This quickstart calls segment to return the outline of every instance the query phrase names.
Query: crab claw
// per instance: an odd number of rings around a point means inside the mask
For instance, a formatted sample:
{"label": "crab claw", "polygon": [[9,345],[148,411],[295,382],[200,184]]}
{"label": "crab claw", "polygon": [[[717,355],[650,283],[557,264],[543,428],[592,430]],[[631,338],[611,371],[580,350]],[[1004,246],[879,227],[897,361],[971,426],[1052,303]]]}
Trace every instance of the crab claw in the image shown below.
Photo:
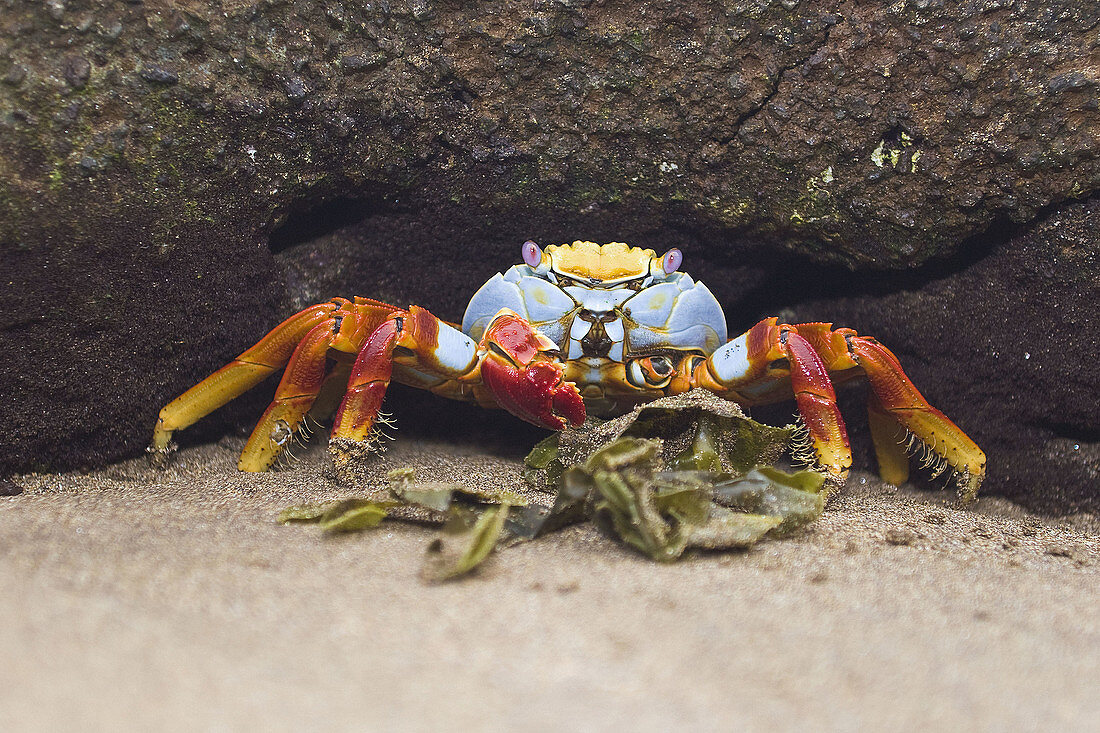
{"label": "crab claw", "polygon": [[481,366],[481,375],[483,382],[500,406],[523,420],[547,429],[560,430],[571,424],[578,427],[585,421],[585,405],[574,384],[564,380],[564,368],[555,358],[557,346],[514,312],[503,308],[486,331],[480,346],[486,351]]}

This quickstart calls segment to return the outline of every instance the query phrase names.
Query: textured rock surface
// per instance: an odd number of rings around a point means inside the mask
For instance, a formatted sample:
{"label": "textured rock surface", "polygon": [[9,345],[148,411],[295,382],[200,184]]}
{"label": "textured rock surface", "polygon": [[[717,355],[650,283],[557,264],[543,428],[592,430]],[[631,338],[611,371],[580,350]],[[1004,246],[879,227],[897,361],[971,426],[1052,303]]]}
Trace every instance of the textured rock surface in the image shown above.
{"label": "textured rock surface", "polygon": [[842,320],[878,337],[896,352],[914,381],[985,449],[989,457],[988,488],[1045,511],[1079,509],[1100,512],[1100,362],[1100,321],[1095,317],[1100,298],[1100,199],[1072,205],[1007,241],[989,242],[990,252],[953,273],[930,273],[924,282],[894,283],[895,293],[876,293],[873,285],[858,297],[831,297],[804,303],[793,310],[798,319]]}
{"label": "textured rock surface", "polygon": [[[203,3],[56,2],[9,2],[0,27],[4,179],[1,190],[9,236],[29,233],[55,214],[56,203],[115,213],[121,202],[140,202],[136,214],[171,228],[187,222],[234,221],[255,235],[291,206],[354,189],[398,191],[414,185],[503,208],[537,199],[550,206],[607,205],[633,199],[681,202],[703,218],[799,249],[857,264],[905,265],[951,249],[999,215],[1026,220],[1041,206],[1094,189],[1100,179],[1100,125],[1096,114],[1099,11],[1088,2],[911,2],[884,7],[837,2],[631,3],[496,3],[465,7],[419,0],[408,3],[236,3],[224,8]],[[149,236],[171,246],[171,231]]]}
{"label": "textured rock surface", "polygon": [[[515,257],[515,243],[531,235],[548,241],[583,237],[692,245],[691,263],[734,304],[745,286],[756,300],[730,315],[739,326],[763,304],[778,306],[763,278],[810,260],[873,269],[905,269],[935,256],[973,258],[973,236],[1002,221],[1024,222],[1100,184],[1100,117],[1097,106],[1100,11],[1091,2],[909,2],[884,6],[846,2],[616,3],[368,3],[336,2],[203,3],[7,2],[0,12],[0,234],[8,277],[0,281],[0,346],[5,352],[0,470],[100,462],[139,451],[159,403],[215,366],[307,296],[368,291],[400,301],[417,300],[457,317],[462,295]],[[323,219],[348,208],[362,224],[338,246],[293,246],[335,225]],[[324,208],[269,250],[266,237],[285,215],[340,199],[362,206]],[[966,397],[949,387],[958,365],[929,360],[923,385],[944,382],[943,406]],[[438,279],[427,275],[458,250],[480,255]]]}

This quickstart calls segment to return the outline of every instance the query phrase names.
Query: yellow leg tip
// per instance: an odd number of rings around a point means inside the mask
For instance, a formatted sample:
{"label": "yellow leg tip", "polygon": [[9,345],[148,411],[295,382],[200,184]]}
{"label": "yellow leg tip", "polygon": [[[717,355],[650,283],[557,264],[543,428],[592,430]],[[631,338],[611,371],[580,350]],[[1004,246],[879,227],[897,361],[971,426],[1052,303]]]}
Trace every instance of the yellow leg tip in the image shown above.
{"label": "yellow leg tip", "polygon": [[163,428],[163,420],[159,420],[154,430],[151,444],[148,451],[155,453],[166,453],[169,449],[173,432],[174,431]]}
{"label": "yellow leg tip", "polygon": [[295,432],[313,399],[307,396],[274,403],[267,409],[250,436],[238,462],[238,469],[247,472],[262,472],[271,467],[286,448],[294,440]]}

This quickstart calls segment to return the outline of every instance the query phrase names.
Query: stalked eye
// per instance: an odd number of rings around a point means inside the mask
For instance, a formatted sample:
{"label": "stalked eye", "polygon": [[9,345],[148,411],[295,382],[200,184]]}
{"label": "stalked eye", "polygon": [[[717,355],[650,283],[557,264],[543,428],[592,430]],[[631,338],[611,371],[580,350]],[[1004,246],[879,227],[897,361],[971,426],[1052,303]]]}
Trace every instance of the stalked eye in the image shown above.
{"label": "stalked eye", "polygon": [[664,254],[662,260],[662,268],[666,274],[671,274],[679,270],[683,260],[682,252],[678,249],[674,248]]}
{"label": "stalked eye", "polygon": [[656,356],[632,360],[627,366],[627,378],[630,383],[640,388],[657,389],[667,387],[675,373],[671,360],[666,356]]}
{"label": "stalked eye", "polygon": [[533,268],[537,268],[541,263],[543,254],[541,249],[533,240],[527,240],[522,247],[522,252],[524,263]]}
{"label": "stalked eye", "polygon": [[662,378],[667,376],[671,373],[673,369],[671,360],[666,356],[657,356],[648,359],[650,370],[656,375]]}

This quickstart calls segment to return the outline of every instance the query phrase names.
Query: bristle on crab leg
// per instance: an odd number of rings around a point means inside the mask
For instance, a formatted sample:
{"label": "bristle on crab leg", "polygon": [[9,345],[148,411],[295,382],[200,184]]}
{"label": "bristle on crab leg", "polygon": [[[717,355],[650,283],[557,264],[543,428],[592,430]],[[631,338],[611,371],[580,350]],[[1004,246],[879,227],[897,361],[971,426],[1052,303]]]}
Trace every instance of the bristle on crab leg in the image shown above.
{"label": "bristle on crab leg", "polygon": [[924,450],[922,465],[943,472],[938,464],[941,460],[956,473],[960,501],[965,503],[975,497],[984,477],[986,460],[984,452],[944,414],[928,403],[904,373],[893,353],[873,339],[853,336],[849,340],[849,348],[868,378],[875,395],[875,403],[870,410],[872,434],[883,478],[892,483],[902,483],[909,474],[905,453],[892,438],[889,423],[896,421],[920,441]]}
{"label": "bristle on crab leg", "polygon": [[[869,426],[879,468],[879,473],[883,480],[898,487],[909,478],[909,456],[914,450],[914,441],[920,442],[914,435],[903,428],[882,406],[878,399],[872,391],[868,396],[867,403]],[[903,434],[903,442],[899,442],[898,433]]]}
{"label": "bristle on crab leg", "polygon": [[334,302],[312,306],[290,317],[231,362],[182,394],[162,409],[155,427],[150,452],[163,454],[169,450],[171,437],[174,432],[187,427],[251,388],[288,362],[300,341],[320,323],[327,320],[340,306]]}
{"label": "bristle on crab leg", "polygon": [[795,424],[791,434],[790,443],[790,453],[793,460],[799,465],[807,467],[814,467],[817,463],[817,454],[814,449],[811,434],[801,415],[797,415]]}
{"label": "bristle on crab leg", "polygon": [[790,366],[791,387],[814,452],[821,466],[835,483],[843,484],[847,477],[852,461],[851,450],[846,428],[836,403],[835,391],[821,358],[806,340],[793,331],[783,333],[781,339],[785,346]]}
{"label": "bristle on crab leg", "polygon": [[238,467],[244,471],[263,471],[270,467],[284,450],[288,448],[302,428],[302,422],[315,400],[324,380],[327,354],[333,332],[334,321],[330,319],[315,326],[298,345],[288,363],[273,400],[254,429],[239,460]]}
{"label": "bristle on crab leg", "polygon": [[386,431],[391,430],[397,430],[396,421],[392,413],[389,413],[380,411],[376,417],[375,422],[369,435],[366,440],[370,450],[380,453],[385,452],[388,443],[396,440],[396,436]]}

